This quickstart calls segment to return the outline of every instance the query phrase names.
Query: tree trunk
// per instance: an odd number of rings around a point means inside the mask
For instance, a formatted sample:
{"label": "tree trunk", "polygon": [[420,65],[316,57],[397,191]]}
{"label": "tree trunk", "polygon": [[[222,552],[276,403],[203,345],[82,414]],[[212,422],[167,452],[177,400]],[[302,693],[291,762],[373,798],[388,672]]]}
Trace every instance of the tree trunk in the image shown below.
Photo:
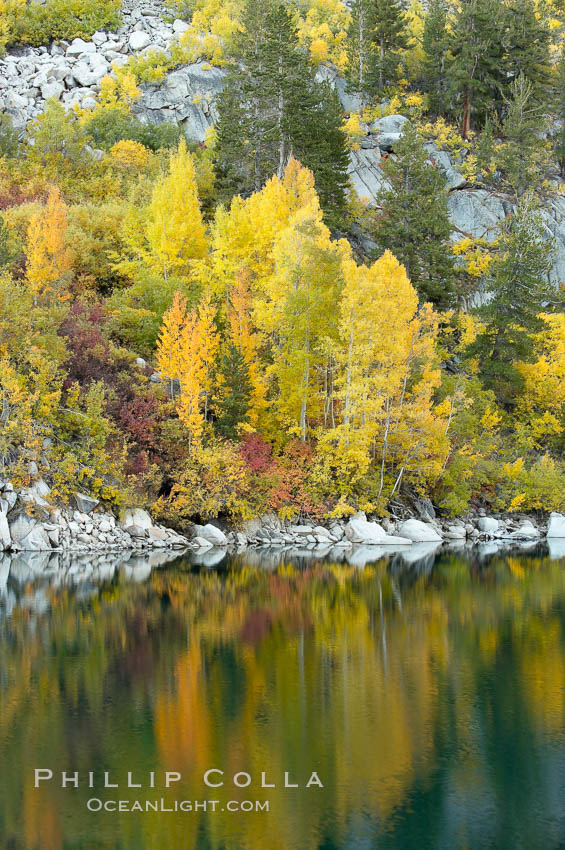
{"label": "tree trunk", "polygon": [[303,389],[300,412],[300,418],[299,425],[301,432],[301,438],[302,442],[306,442],[306,421],[307,403],[309,379],[310,364],[309,359],[309,342],[307,339],[306,346],[306,360],[303,377]]}
{"label": "tree trunk", "polygon": [[384,85],[384,62],[385,54],[384,39],[385,38],[381,37],[380,42],[380,51],[379,74],[379,88],[382,92]]}
{"label": "tree trunk", "polygon": [[462,134],[463,138],[467,139],[471,129],[472,92],[471,86],[467,86],[465,93],[465,99],[462,129]]}
{"label": "tree trunk", "polygon": [[284,101],[282,87],[281,83],[284,71],[282,61],[282,56],[279,54],[279,63],[278,67],[279,73],[279,87],[277,120],[279,136],[279,163],[277,173],[278,178],[282,180],[284,176],[284,172],[286,163],[285,159],[285,142],[282,128],[282,124],[284,107]]}
{"label": "tree trunk", "polygon": [[364,12],[361,8],[359,20],[359,82],[360,104],[360,113],[362,114],[364,107],[364,60],[365,56],[364,49]]}

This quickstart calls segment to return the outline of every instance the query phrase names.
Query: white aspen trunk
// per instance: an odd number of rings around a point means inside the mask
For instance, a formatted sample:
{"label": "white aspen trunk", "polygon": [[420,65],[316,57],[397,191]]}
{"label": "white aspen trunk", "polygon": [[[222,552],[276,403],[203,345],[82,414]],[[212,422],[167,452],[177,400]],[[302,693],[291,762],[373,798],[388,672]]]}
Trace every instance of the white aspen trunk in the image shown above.
{"label": "white aspen trunk", "polygon": [[307,403],[308,387],[309,381],[310,363],[308,353],[308,343],[307,345],[307,357],[303,377],[303,391],[300,412],[300,420],[299,425],[301,432],[302,443],[306,441],[306,423]]}
{"label": "white aspen trunk", "polygon": [[390,428],[392,405],[391,400],[387,398],[386,406],[387,410],[387,415],[382,450],[380,475],[379,498],[381,494],[384,486],[384,474],[388,444],[388,437]]}

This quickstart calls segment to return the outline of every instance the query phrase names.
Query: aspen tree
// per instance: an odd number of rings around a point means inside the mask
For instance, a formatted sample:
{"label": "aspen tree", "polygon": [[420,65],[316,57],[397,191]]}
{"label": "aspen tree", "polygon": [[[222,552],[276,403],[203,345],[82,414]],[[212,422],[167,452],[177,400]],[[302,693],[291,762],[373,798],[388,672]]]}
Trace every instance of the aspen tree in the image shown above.
{"label": "aspen tree", "polygon": [[181,367],[181,350],[183,338],[183,329],[186,318],[187,305],[186,299],[177,291],[174,295],[171,308],[164,314],[157,344],[156,354],[158,367],[163,378],[168,378],[171,399],[175,399],[174,381],[179,378]]}
{"label": "aspen tree", "polygon": [[235,347],[241,352],[246,366],[251,388],[249,403],[249,421],[252,426],[257,427],[266,406],[267,387],[259,358],[259,337],[253,326],[251,312],[251,299],[245,275],[239,274],[230,293],[230,302],[228,310],[229,336]]}
{"label": "aspen tree", "polygon": [[324,397],[320,377],[325,364],[325,341],[337,332],[335,305],[341,284],[341,245],[331,241],[329,231],[321,221],[321,215],[318,206],[311,206],[298,212],[291,220],[290,224],[277,238],[273,249],[274,273],[264,283],[255,304],[255,319],[271,343],[273,351],[273,364],[269,372],[275,383],[276,407],[279,417],[288,431],[300,436],[302,441],[306,440],[310,419],[318,418],[323,408]]}
{"label": "aspen tree", "polygon": [[52,187],[49,192],[47,203],[43,210],[32,215],[29,223],[27,235],[27,279],[30,290],[35,300],[43,295],[55,293],[60,300],[65,300],[68,296],[66,289],[71,269],[70,254],[65,243],[67,224],[67,213],[66,206],[60,195],[58,188]]}
{"label": "aspen tree", "polygon": [[163,179],[157,181],[153,189],[146,228],[146,236],[148,248],[148,260],[155,270],[160,272],[166,280],[171,274],[181,277],[188,273],[192,261],[203,256],[206,250],[205,228],[202,219],[197,189],[193,160],[187,149],[186,141],[182,138],[176,151],[171,152],[168,173]]}
{"label": "aspen tree", "polygon": [[191,310],[186,316],[182,329],[180,353],[180,368],[179,377],[181,392],[177,407],[178,416],[188,431],[188,450],[190,454],[200,443],[204,426],[204,417],[201,411],[201,400],[206,377],[206,365],[202,355],[203,343],[201,334],[202,328],[196,310]]}

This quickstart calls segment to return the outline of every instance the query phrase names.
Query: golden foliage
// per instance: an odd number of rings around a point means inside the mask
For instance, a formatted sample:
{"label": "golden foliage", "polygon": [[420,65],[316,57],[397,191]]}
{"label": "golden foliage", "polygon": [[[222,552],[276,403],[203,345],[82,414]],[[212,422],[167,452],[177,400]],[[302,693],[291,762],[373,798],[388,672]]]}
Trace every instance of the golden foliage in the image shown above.
{"label": "golden foliage", "polygon": [[56,293],[58,299],[65,300],[68,296],[67,290],[71,270],[69,250],[66,245],[67,213],[66,207],[57,187],[52,187],[49,192],[47,203],[42,211],[32,215],[29,224],[27,238],[27,279],[30,290],[36,299],[44,295]]}

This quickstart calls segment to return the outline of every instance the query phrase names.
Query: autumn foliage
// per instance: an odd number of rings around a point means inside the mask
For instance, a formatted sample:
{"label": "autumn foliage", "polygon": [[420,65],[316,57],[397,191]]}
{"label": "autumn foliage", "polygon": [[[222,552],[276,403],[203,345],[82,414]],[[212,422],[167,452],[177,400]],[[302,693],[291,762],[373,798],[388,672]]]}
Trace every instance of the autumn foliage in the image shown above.
{"label": "autumn foliage", "polygon": [[[110,146],[88,203],[77,201],[74,183],[66,177],[65,190],[46,179],[35,195],[8,209],[0,228],[0,324],[0,382],[8,416],[0,434],[0,459],[25,481],[28,460],[36,457],[62,497],[79,484],[114,505],[132,499],[151,502],[159,516],[182,527],[189,519],[227,515],[246,519],[267,512],[321,519],[362,509],[383,515],[394,501],[430,494],[446,512],[457,513],[479,499],[497,508],[562,507],[564,474],[562,464],[565,353],[562,314],[546,313],[531,341],[535,358],[515,365],[524,387],[510,415],[482,384],[471,348],[482,332],[480,320],[465,311],[439,312],[420,298],[404,267],[390,251],[363,263],[347,239],[335,237],[326,222],[310,171],[291,158],[282,177],[272,176],[259,191],[203,214],[199,192],[210,192],[208,152],[190,151],[184,141],[158,156],[137,141],[123,140]],[[75,180],[87,180],[79,158],[70,169]],[[79,126],[66,127],[80,149]]]}

